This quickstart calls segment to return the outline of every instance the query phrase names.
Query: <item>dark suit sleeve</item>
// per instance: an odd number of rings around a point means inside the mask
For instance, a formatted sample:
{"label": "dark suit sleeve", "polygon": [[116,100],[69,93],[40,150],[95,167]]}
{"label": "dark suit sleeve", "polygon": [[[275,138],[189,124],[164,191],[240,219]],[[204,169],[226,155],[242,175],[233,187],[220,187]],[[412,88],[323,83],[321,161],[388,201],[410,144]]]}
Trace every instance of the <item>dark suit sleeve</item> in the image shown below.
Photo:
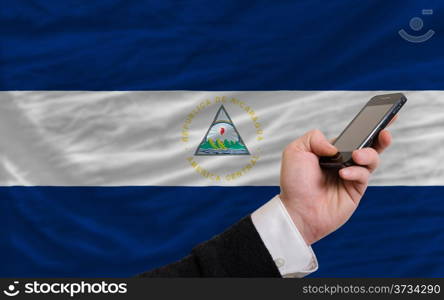
{"label": "dark suit sleeve", "polygon": [[139,277],[280,277],[280,273],[255,228],[250,217],[246,217],[224,232],[197,246],[193,249],[190,255],[179,261],[139,275]]}

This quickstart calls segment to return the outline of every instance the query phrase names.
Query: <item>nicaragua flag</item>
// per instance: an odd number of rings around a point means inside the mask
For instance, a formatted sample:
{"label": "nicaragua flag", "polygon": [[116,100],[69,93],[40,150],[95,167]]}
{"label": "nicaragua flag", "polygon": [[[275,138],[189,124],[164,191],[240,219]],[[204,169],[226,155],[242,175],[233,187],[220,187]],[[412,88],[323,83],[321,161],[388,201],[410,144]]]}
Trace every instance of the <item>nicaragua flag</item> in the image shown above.
{"label": "nicaragua flag", "polygon": [[195,245],[222,231],[278,194],[281,151],[291,141],[310,129],[319,128],[329,137],[335,137],[371,97],[380,93],[404,92],[409,100],[392,129],[394,144],[382,157],[382,165],[375,174],[357,212],[342,228],[313,246],[321,268],[311,276],[325,277],[344,276],[442,276],[444,272],[444,114],[443,3],[439,1],[359,1],[265,1],[102,1],[98,3],[71,1],[35,1],[3,1],[0,14],[0,276],[93,276],[130,276],[181,258]]}

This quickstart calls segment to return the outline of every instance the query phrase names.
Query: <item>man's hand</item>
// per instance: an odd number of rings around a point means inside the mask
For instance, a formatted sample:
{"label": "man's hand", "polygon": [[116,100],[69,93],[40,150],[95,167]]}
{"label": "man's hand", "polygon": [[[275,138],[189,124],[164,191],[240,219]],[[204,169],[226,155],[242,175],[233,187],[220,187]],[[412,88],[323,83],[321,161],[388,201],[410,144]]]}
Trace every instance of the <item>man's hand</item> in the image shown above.
{"label": "man's hand", "polygon": [[360,166],[353,166],[337,170],[331,170],[321,169],[318,156],[331,156],[337,153],[337,149],[331,144],[320,131],[315,130],[307,133],[287,146],[283,154],[280,182],[281,190],[280,197],[295,224],[309,246],[310,245],[339,228],[349,219],[357,207],[367,187],[370,175],[377,167],[379,163],[379,154],[391,144],[391,135],[387,130],[383,130],[379,135],[375,148],[364,148],[353,152],[352,158]]}

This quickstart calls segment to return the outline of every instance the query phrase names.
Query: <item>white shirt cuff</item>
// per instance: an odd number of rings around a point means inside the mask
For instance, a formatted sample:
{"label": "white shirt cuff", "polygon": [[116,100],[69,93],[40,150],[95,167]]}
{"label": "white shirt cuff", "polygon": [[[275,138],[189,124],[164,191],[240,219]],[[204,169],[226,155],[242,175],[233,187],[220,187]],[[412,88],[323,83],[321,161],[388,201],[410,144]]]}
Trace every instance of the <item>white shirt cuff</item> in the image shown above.
{"label": "white shirt cuff", "polygon": [[316,257],[311,247],[307,245],[302,236],[293,222],[278,195],[258,209],[251,215],[252,221],[256,229],[279,270],[282,277],[303,277],[317,270],[318,264]]}

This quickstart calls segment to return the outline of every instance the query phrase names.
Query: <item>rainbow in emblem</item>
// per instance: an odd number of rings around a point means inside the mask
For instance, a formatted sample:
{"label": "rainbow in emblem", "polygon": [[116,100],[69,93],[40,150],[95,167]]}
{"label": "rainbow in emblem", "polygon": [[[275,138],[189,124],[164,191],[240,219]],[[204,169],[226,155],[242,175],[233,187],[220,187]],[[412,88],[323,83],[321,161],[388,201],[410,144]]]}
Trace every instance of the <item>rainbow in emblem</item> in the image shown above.
{"label": "rainbow in emblem", "polygon": [[248,155],[250,154],[246,146],[237,130],[223,105],[219,109],[211,125],[203,139],[196,150],[195,155]]}

